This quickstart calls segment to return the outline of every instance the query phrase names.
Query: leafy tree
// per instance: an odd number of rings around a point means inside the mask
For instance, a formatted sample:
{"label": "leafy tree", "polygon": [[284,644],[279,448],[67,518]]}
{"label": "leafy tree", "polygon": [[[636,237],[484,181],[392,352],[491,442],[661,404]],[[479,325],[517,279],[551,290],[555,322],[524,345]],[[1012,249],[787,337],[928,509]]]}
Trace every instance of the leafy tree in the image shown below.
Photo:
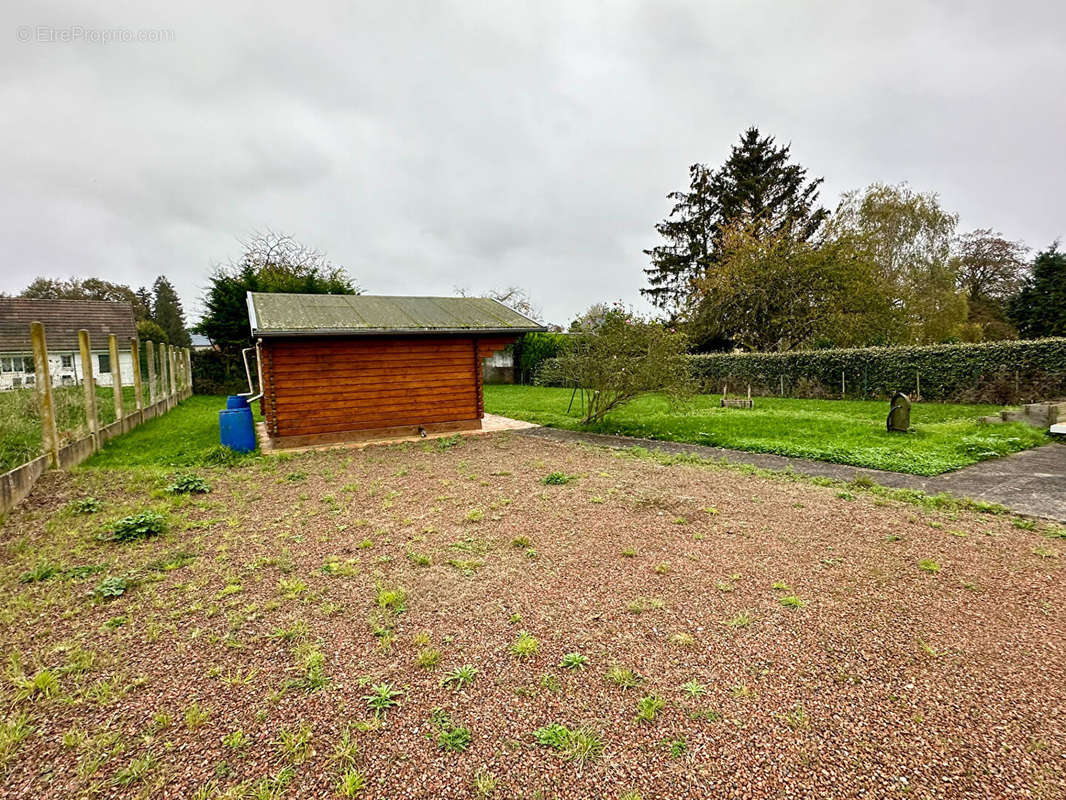
{"label": "leafy tree", "polygon": [[877,274],[865,252],[848,237],[815,243],[797,240],[784,230],[766,233],[752,227],[737,224],[724,229],[721,245],[722,255],[717,266],[695,284],[703,299],[690,324],[696,334],[705,329],[727,330],[733,343],[749,350],[778,351],[807,347],[814,343],[841,346],[867,344],[873,330],[884,328],[891,312]]}
{"label": "leafy tree", "polygon": [[24,298],[51,299],[93,300],[115,302],[128,302],[133,306],[135,318],[141,320],[150,317],[150,311],[143,303],[141,298],[128,286],[96,278],[80,279],[75,277],[68,280],[37,277],[19,295]]}
{"label": "leafy tree", "polygon": [[173,286],[165,276],[158,276],[153,285],[153,301],[152,305],[153,321],[166,332],[169,343],[181,347],[185,347],[191,345],[191,339],[187,330],[183,308],[176,291]]}
{"label": "leafy tree", "polygon": [[138,338],[141,342],[150,341],[161,343],[169,343],[169,338],[166,332],[158,324],[151,320],[142,320],[137,322],[136,326]]}
{"label": "leafy tree", "polygon": [[281,292],[323,294],[358,294],[359,290],[344,268],[331,264],[322,253],[301,244],[291,236],[269,232],[254,236],[245,246],[245,252],[237,263],[216,267],[203,300],[205,312],[195,331],[206,336],[226,353],[232,356],[251,344],[246,292]]}
{"label": "leafy tree", "polygon": [[1059,251],[1057,240],[1048,249],[1038,253],[1033,263],[1031,274],[1025,281],[1020,291],[1009,303],[1009,313],[1021,336],[1026,339],[1050,336],[1066,336],[1066,253]]}
{"label": "leafy tree", "polygon": [[665,390],[674,393],[686,391],[690,382],[685,337],[675,331],[614,306],[606,313],[587,316],[573,326],[574,336],[558,358],[558,369],[563,381],[578,388],[583,396],[586,423],[601,421],[607,413],[645,392]]}
{"label": "leafy tree", "polygon": [[896,321],[889,333],[888,343],[935,343],[959,337],[967,320],[966,296],[958,287],[957,265],[951,260],[951,249],[958,217],[941,208],[936,193],[918,193],[906,185],[874,184],[863,190],[845,193],[828,227],[830,238],[851,237],[871,261],[895,313]]}
{"label": "leafy tree", "polygon": [[[790,146],[776,146],[773,136],[760,136],[757,128],[752,127],[745,132],[722,167],[715,171],[702,164],[691,165],[689,190],[668,194],[674,204],[667,218],[655,226],[665,243],[644,252],[651,258],[651,266],[645,270],[650,286],[641,292],[654,303],[677,314],[683,314],[704,299],[695,287],[721,261],[725,228],[740,224],[756,237],[786,235],[801,242],[810,240],[825,222],[828,211],[817,206],[821,178],[808,180],[805,168],[791,162]],[[728,337],[728,329],[720,333]]]}
{"label": "leafy tree", "polygon": [[982,340],[1016,338],[1017,333],[1007,317],[1006,305],[1009,299],[1019,291],[1028,269],[1025,258],[1028,248],[1020,242],[1009,241],[990,229],[978,229],[957,237],[953,261],[959,286],[966,294],[968,302],[968,321],[979,333]]}

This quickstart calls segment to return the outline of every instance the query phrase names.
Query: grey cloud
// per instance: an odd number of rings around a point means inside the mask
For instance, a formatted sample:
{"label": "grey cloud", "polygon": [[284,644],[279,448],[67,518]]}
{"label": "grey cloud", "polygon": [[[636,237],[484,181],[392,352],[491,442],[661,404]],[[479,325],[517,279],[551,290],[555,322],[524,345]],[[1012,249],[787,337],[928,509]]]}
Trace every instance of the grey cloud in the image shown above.
{"label": "grey cloud", "polygon": [[[1066,128],[1061,44],[1066,15],[1059,3],[1002,3],[650,2],[607,3],[140,4],[126,7],[84,3],[7,3],[0,32],[0,147],[5,189],[0,201],[1,290],[17,291],[36,275],[97,275],[139,286],[166,272],[192,312],[212,264],[239,255],[239,240],[264,226],[290,232],[345,265],[368,291],[426,293],[517,284],[528,287],[551,320],[564,322],[594,301],[614,298],[640,305],[644,248],[655,242],[653,226],[669,209],[665,194],[684,185],[690,162],[719,163],[742,129],[752,123],[792,144],[794,155],[815,174],[827,177],[822,200],[832,207],[839,193],[880,179],[938,191],[966,228],[991,226],[1040,248],[1064,232],[1060,198],[1066,170],[1060,132]],[[20,43],[15,29],[36,25],[172,29],[173,43]]]}

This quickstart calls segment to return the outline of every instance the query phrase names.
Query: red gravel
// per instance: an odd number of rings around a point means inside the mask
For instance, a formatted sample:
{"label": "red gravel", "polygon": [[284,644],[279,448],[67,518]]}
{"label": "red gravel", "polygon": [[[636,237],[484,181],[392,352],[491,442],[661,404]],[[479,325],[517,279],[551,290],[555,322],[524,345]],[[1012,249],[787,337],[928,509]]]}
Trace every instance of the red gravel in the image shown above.
{"label": "red gravel", "polygon": [[[367,798],[474,798],[473,777],[481,771],[497,776],[496,798],[668,798],[1066,797],[1066,586],[1062,580],[1063,542],[1012,526],[1008,518],[960,513],[957,518],[873,495],[693,466],[661,464],[579,446],[494,434],[442,451],[435,444],[309,454],[204,474],[214,486],[211,495],[177,500],[163,493],[167,474],[90,471],[52,476],[2,527],[0,641],[28,672],[65,667],[75,646],[96,653],[90,670],[62,672],[55,696],[18,701],[10,679],[1,689],[7,720],[26,712],[33,729],[8,761],[0,797],[187,797],[212,784],[222,791],[261,780],[291,764],[294,776],[278,797],[332,797],[342,769],[330,757],[345,725],[368,721],[368,683],[387,681],[405,692],[377,730],[353,730]],[[126,546],[94,540],[104,523],[130,511],[170,505],[171,530],[157,540]],[[580,765],[535,744],[533,731],[552,722],[597,729],[605,746],[602,757]],[[384,651],[370,628],[377,584],[407,590],[406,612],[394,616],[394,643]],[[291,687],[300,641],[321,647],[329,684],[311,693]],[[63,565],[109,564],[100,576],[20,584],[19,576],[43,558]],[[468,750],[455,754],[438,748],[429,714],[438,706],[473,733]],[[147,577],[118,600],[94,604],[88,592],[106,573]],[[311,725],[313,754],[295,765],[278,747],[279,731]],[[143,779],[125,788],[113,779],[131,760],[151,751],[156,761]],[[459,692],[439,685],[442,674],[464,663],[478,667],[474,683]],[[629,666],[645,678],[640,688],[623,689],[604,679],[610,665]],[[442,653],[440,668],[429,672],[415,664],[420,632]],[[637,700],[653,693],[667,702],[652,724],[635,723]],[[521,662],[508,650],[522,628],[540,640],[539,653]],[[186,566],[163,572],[145,566],[179,550],[197,554]],[[105,502],[98,514],[74,516],[64,504],[90,494]],[[357,559],[354,575],[326,575],[321,568],[328,558]],[[205,724],[190,730],[184,714],[194,700],[210,713]],[[116,734],[113,742],[73,743],[70,731]],[[269,634],[303,621],[303,638],[288,642]],[[588,656],[584,671],[557,666],[569,651]],[[540,479],[554,471],[577,476],[564,486],[545,486]],[[221,743],[236,728],[251,742],[238,751]],[[299,596],[283,596],[280,580],[307,584]],[[689,679],[707,686],[695,699],[679,689]],[[724,624],[743,611],[752,617],[747,628]],[[467,575],[448,560],[484,562]],[[431,556],[432,566],[414,564],[407,551]],[[806,605],[786,608],[779,598],[794,594]],[[920,559],[935,559],[939,573],[920,570]],[[171,722],[153,731],[153,716],[162,712]],[[511,543],[527,536],[536,556]],[[678,632],[694,637],[692,645],[670,641]],[[685,752],[672,756],[668,743],[679,739]],[[122,615],[128,623],[112,629],[103,623]],[[641,597],[646,611],[628,610]]]}

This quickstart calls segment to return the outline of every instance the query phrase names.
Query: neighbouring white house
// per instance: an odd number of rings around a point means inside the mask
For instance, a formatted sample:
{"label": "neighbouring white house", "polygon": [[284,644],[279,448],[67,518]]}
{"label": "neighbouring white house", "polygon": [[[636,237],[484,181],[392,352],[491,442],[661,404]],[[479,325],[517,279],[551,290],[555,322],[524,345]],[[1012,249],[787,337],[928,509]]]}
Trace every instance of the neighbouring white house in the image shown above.
{"label": "neighbouring white house", "polygon": [[49,358],[49,370],[53,386],[81,384],[83,378],[77,331],[84,329],[90,333],[92,365],[97,385],[112,386],[109,334],[114,334],[118,341],[121,378],[124,385],[133,385],[133,367],[130,339],[137,336],[132,304],[106,301],[15,298],[0,298],[0,391],[34,386],[36,382],[30,328],[32,321],[44,324]]}

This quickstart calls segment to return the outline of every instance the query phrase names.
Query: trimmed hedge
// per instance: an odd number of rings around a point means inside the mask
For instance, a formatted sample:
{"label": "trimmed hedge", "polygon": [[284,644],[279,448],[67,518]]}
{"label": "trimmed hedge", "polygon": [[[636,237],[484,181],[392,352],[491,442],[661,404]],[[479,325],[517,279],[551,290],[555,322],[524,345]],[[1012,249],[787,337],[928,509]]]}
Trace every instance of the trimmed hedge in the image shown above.
{"label": "trimmed hedge", "polygon": [[194,351],[191,355],[193,390],[195,394],[227,395],[243,393],[248,391],[247,379],[241,358],[216,350]]}
{"label": "trimmed hedge", "polygon": [[772,353],[705,354],[690,356],[694,375],[706,392],[717,392],[727,383],[731,392],[744,392],[750,382],[754,393],[783,395],[794,397],[841,397],[842,376],[846,398],[883,398],[899,390],[912,396],[918,395],[930,401],[1014,403],[1041,400],[1066,394],[1066,338],[1041,339],[970,344],[842,349]]}

